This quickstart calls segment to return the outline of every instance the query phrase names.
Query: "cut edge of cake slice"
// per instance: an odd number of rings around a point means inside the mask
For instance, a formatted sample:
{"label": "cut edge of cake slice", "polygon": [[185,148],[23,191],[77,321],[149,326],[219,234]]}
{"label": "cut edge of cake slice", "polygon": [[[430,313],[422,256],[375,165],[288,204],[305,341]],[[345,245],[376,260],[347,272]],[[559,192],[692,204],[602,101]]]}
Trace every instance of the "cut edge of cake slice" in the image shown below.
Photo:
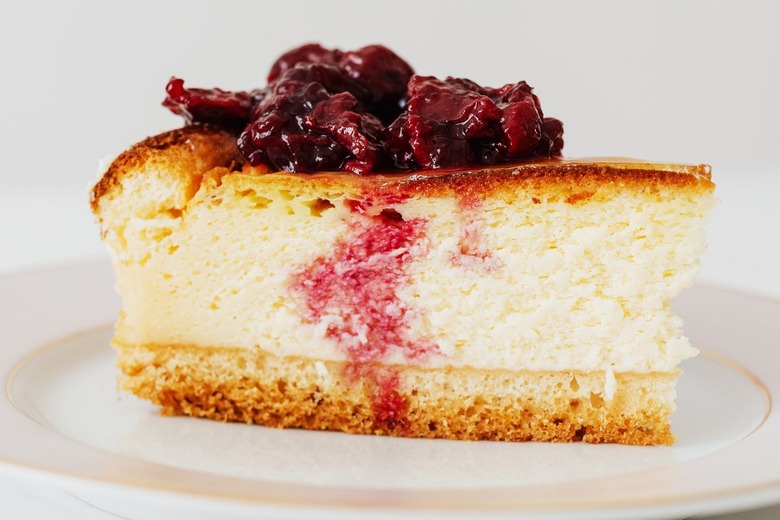
{"label": "cut edge of cake slice", "polygon": [[230,134],[197,125],[148,138],[118,157],[93,189],[91,203],[113,257],[123,309],[113,342],[119,353],[122,387],[161,406],[163,412],[276,426],[436,438],[672,444],[671,424],[679,362],[695,355],[668,303],[693,281],[704,244],[704,223],[714,200],[709,167],[642,162],[624,159],[550,160],[482,168],[360,176],[344,172],[307,175],[267,171],[245,165]]}

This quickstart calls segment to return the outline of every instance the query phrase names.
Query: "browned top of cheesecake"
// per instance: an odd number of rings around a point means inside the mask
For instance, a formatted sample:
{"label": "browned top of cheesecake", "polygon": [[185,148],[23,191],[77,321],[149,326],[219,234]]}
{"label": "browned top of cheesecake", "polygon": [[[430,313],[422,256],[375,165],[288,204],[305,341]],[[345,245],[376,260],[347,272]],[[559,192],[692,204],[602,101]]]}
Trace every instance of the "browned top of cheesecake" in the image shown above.
{"label": "browned top of cheesecake", "polygon": [[101,200],[119,189],[148,200],[144,185],[155,186],[154,179],[164,177],[155,196],[180,210],[208,178],[218,185],[227,173],[231,184],[244,191],[262,185],[311,194],[340,191],[350,199],[390,202],[413,197],[456,197],[463,203],[496,196],[511,202],[520,192],[536,201],[577,203],[598,198],[628,187],[651,193],[667,186],[712,190],[708,166],[660,164],[622,159],[562,160],[563,124],[558,119],[545,117],[538,97],[526,82],[511,83],[498,88],[486,87],[464,78],[419,76],[404,59],[380,44],[345,52],[308,43],[283,54],[270,69],[267,86],[246,92],[185,87],[182,79],[172,78],[163,105],[185,120],[186,127],[151,137],[127,150],[111,166],[92,192],[92,208],[97,212]]}
{"label": "browned top of cheesecake", "polygon": [[188,126],[149,137],[131,147],[119,155],[110,165],[92,189],[90,195],[90,202],[93,212],[97,210],[99,202],[102,198],[121,190],[122,181],[129,175],[152,170],[165,172],[170,175],[177,175],[192,182],[199,182],[199,177],[208,171],[218,167],[229,168],[241,168],[244,161],[236,146],[235,136],[225,131],[204,126]]}
{"label": "browned top of cheesecake", "polygon": [[520,191],[546,192],[569,203],[575,203],[589,199],[600,188],[655,190],[663,186],[708,192],[714,189],[708,165],[656,163],[620,158],[586,159],[537,159],[518,163],[470,168],[444,169],[359,175],[345,171],[302,174],[269,171],[266,167],[248,165],[237,148],[234,134],[204,125],[191,125],[150,137],[131,147],[115,159],[91,192],[92,211],[97,211],[102,198],[114,196],[128,176],[162,174],[176,177],[189,187],[190,197],[198,189],[205,174],[210,171],[219,178],[227,174],[236,175],[238,183],[250,185],[257,182],[272,182],[278,185],[315,193],[323,188],[351,192],[373,192],[388,195],[435,197],[449,196],[486,198],[493,196],[510,197]]}

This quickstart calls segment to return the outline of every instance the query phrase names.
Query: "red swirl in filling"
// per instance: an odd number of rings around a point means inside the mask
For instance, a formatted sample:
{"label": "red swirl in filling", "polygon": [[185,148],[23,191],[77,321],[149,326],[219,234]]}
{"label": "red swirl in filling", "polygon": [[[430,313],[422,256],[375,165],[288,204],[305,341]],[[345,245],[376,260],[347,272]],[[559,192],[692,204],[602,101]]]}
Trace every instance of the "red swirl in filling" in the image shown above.
{"label": "red swirl in filling", "polygon": [[400,392],[398,375],[392,368],[380,365],[390,351],[398,351],[408,360],[422,360],[440,350],[433,341],[413,336],[412,325],[417,313],[401,300],[397,291],[408,279],[407,268],[414,258],[425,254],[426,244],[425,236],[426,220],[419,218],[405,220],[396,212],[386,210],[375,216],[356,215],[355,223],[348,235],[337,242],[332,253],[318,258],[295,273],[292,279],[293,293],[301,297],[304,318],[311,323],[324,324],[325,334],[348,356],[347,378],[353,381],[368,381],[372,388],[372,403],[376,423],[390,429],[404,428],[407,402]]}

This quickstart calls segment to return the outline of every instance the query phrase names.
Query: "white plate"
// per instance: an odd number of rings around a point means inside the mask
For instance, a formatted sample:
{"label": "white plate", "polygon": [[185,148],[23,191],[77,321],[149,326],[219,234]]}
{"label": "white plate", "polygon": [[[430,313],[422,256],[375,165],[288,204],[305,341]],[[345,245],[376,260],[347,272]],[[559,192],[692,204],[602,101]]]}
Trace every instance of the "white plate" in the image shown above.
{"label": "white plate", "polygon": [[679,441],[674,448],[607,445],[467,442],[383,438],[266,428],[189,419],[159,417],[151,405],[115,391],[114,353],[108,346],[110,326],[119,308],[108,264],[93,262],[0,278],[0,360],[7,393],[0,401],[0,471],[49,481],[97,506],[133,518],[187,517],[192,518],[397,518],[402,512],[406,518],[673,518],[699,513],[724,512],[780,502],[780,413],[770,405],[780,394],[780,302],[699,286],[688,291],[677,303],[692,341],[704,348],[703,355],[686,363],[678,388],[678,410],[672,422]]}

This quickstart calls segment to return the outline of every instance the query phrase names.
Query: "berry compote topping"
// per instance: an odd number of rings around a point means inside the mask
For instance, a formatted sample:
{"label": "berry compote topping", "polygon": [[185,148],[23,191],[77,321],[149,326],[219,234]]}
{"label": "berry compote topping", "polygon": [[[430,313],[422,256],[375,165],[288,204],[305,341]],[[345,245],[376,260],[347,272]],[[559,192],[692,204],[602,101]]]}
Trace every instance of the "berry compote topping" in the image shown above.
{"label": "berry compote topping", "polygon": [[469,80],[449,77],[443,80],[432,77],[413,76],[408,85],[409,99],[406,110],[386,131],[386,149],[397,167],[407,169],[456,167],[470,165],[489,165],[538,156],[548,157],[560,155],[562,144],[562,123],[550,118],[546,127],[538,97],[532,93],[532,88],[522,81],[516,84],[509,84],[497,89],[482,87]]}
{"label": "berry compote topping", "polygon": [[257,101],[262,98],[262,91],[246,92],[230,92],[215,88],[211,89],[189,88],[184,87],[184,80],[177,78],[172,78],[168,83],[166,88],[167,96],[162,105],[175,114],[182,116],[188,124],[199,123],[213,124],[231,129],[240,129],[247,125],[253,107]]}
{"label": "berry compote topping", "polygon": [[337,49],[332,50],[324,48],[318,44],[307,44],[283,54],[274,64],[268,76],[269,85],[281,77],[284,72],[301,64],[316,63],[333,66],[339,74],[351,79],[361,87],[356,90],[352,88],[344,88],[341,82],[335,81],[336,92],[343,90],[349,91],[363,102],[363,109],[375,115],[387,125],[401,114],[405,106],[407,94],[407,85],[414,72],[410,65],[392,51],[382,45],[370,45],[355,51],[343,52]]}
{"label": "berry compote topping", "polygon": [[416,76],[408,63],[384,46],[372,45],[353,51],[327,49],[317,44],[306,44],[282,55],[271,67],[267,87],[249,92],[230,92],[217,89],[185,88],[182,79],[171,78],[163,104],[174,113],[183,116],[187,124],[207,123],[241,133],[237,144],[251,165],[264,165],[275,170],[307,173],[321,171],[347,170],[360,174],[382,171],[461,167],[498,164],[540,157],[560,157],[563,144],[563,125],[559,120],[543,116],[539,100],[525,82],[494,88],[482,87],[467,79]]}
{"label": "berry compote topping", "polygon": [[264,97],[255,107],[252,120],[240,135],[237,146],[252,165],[265,164],[277,170],[296,172],[334,171],[343,169],[362,174],[375,170],[382,158],[381,135],[384,127],[380,120],[366,109],[370,96],[363,86],[331,65],[304,63],[289,68],[270,85]]}
{"label": "berry compote topping", "polygon": [[397,118],[404,110],[407,99],[407,85],[414,72],[411,66],[393,52],[380,45],[371,45],[356,51],[346,52],[339,61],[339,69],[366,87],[369,91],[372,110],[382,121],[388,124]]}
{"label": "berry compote topping", "polygon": [[272,66],[267,78],[268,83],[272,83],[287,70],[300,63],[322,63],[334,65],[337,64],[343,55],[343,52],[337,49],[327,49],[316,43],[311,43],[300,46],[281,55]]}

